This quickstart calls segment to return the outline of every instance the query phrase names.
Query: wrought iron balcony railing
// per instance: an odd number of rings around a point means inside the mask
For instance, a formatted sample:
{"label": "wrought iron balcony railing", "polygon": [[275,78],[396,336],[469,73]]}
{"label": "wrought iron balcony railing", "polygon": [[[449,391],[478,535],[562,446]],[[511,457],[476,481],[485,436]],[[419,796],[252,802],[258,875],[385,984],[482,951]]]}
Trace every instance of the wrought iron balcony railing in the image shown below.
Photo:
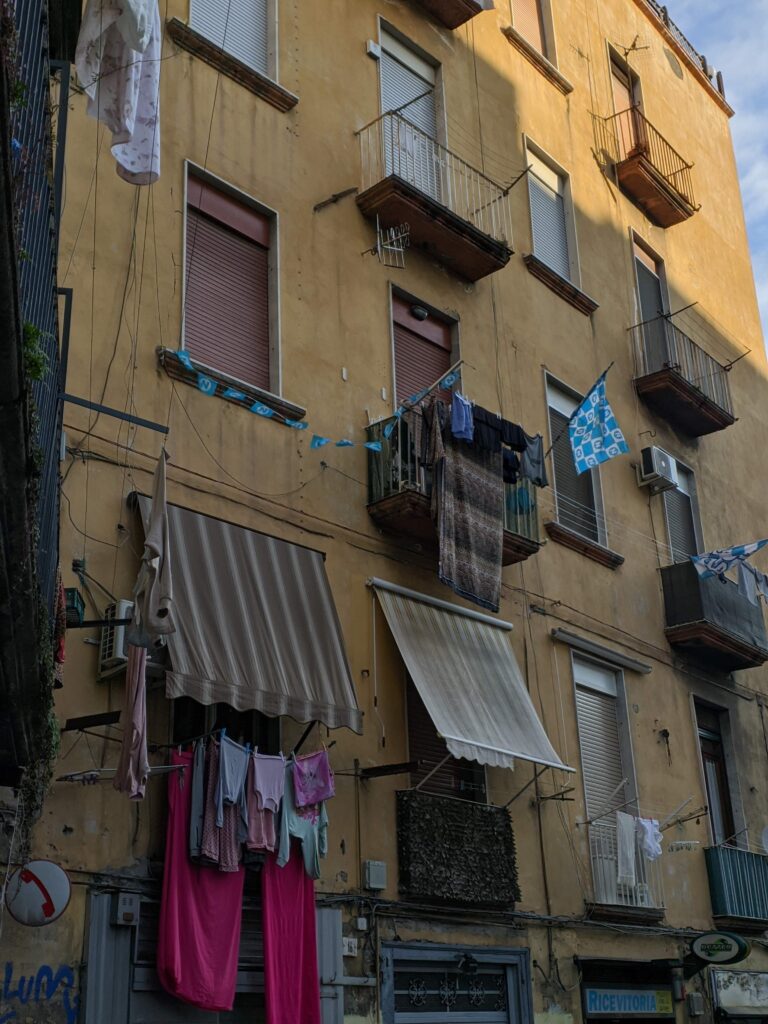
{"label": "wrought iron balcony railing", "polygon": [[713,916],[724,921],[751,921],[759,923],[762,930],[768,920],[768,857],[735,847],[720,846],[706,849],[705,855],[710,888]]}
{"label": "wrought iron balcony railing", "polygon": [[685,160],[645,116],[637,105],[607,118],[607,122],[613,126],[617,144],[617,163],[621,162],[639,154],[644,155],[661,175],[692,207],[696,207],[691,170],[693,165]]}
{"label": "wrought iron balcony railing", "polygon": [[620,884],[618,878],[617,830],[614,822],[607,819],[594,822],[589,826],[589,840],[593,879],[595,904],[632,910],[663,911],[664,900],[660,860],[650,861],[642,850],[637,836],[635,848],[635,872],[636,880],[634,885]]}

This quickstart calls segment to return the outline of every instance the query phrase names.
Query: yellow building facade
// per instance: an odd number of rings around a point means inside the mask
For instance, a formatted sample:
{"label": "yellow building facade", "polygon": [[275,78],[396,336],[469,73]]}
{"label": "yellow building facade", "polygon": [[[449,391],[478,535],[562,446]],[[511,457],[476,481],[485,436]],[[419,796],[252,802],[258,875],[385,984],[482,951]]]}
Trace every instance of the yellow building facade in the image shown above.
{"label": "yellow building facade", "polygon": [[[363,722],[362,733],[314,727],[302,749],[329,744],[338,795],[329,803],[329,847],[317,888],[323,1021],[582,1021],[759,1015],[768,959],[760,937],[768,925],[766,742],[767,646],[763,613],[730,583],[699,579],[687,556],[760,539],[765,533],[766,364],[723,84],[652,0],[517,0],[433,2],[221,3],[263,19],[258,39],[183,0],[167,0],[162,10],[161,176],[152,187],[131,186],[115,175],[108,135],[75,89],[70,102],[59,284],[74,287],[66,391],[92,405],[65,404],[61,556],[64,584],[84,594],[87,620],[115,614],[131,594],[145,537],[131,493],[150,494],[155,463],[165,446],[170,504],[322,553]],[[389,439],[381,428],[413,390],[432,383],[459,362],[462,394],[553,445],[548,487],[526,490],[536,504],[508,505],[500,609],[507,643],[544,732],[566,770],[516,758],[513,769],[442,760],[439,737],[407,677],[415,675],[384,614],[382,593],[408,603],[410,591],[471,613],[481,611],[440,583],[426,481],[406,455],[400,421]],[[71,905],[57,922],[34,931],[5,918],[2,942],[8,966],[0,1010],[19,1020],[70,1020],[103,1021],[265,1020],[257,885],[245,888],[252,950],[243,952],[235,1011],[206,1016],[160,994],[152,965],[166,820],[165,776],[150,779],[144,801],[127,801],[98,772],[117,765],[120,730],[109,724],[65,730],[44,813],[33,831],[32,855],[61,863],[73,880]],[[55,699],[58,722],[122,710],[125,684],[119,658],[105,663],[99,627],[68,629],[64,685]],[[567,466],[563,423],[607,366],[608,397],[630,451],[578,479]],[[148,729],[153,764],[165,765],[173,744],[213,727],[215,714],[167,700],[161,671],[149,678]],[[617,876],[616,810],[661,822],[663,855],[650,860],[638,844],[631,881]],[[509,900],[510,867],[489,862],[495,848],[480,829],[474,855],[455,855],[457,833],[466,845],[485,805],[495,823],[510,817],[518,898]],[[691,960],[690,943],[698,934],[724,930],[755,941],[746,960],[716,968]],[[454,641],[445,658],[483,705],[502,699]],[[42,966],[72,969],[48,1001],[20,998]],[[139,929],[111,924],[106,904],[118,892],[139,893]],[[271,739],[288,754],[306,727],[285,715]],[[251,274],[258,285],[228,306],[226,285]],[[446,621],[495,628],[422,601]],[[231,641],[198,621],[207,645]],[[220,239],[243,238],[242,263]],[[460,897],[484,879],[488,897]]]}

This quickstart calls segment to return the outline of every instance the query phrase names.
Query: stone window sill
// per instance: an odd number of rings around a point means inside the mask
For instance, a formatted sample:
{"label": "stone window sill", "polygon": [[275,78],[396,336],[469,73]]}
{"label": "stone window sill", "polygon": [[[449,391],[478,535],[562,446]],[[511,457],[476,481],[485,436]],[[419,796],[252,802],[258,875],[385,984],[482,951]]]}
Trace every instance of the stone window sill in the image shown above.
{"label": "stone window sill", "polygon": [[557,88],[566,96],[573,91],[574,87],[543,54],[537,50],[511,25],[501,29],[507,40]]}
{"label": "stone window sill", "polygon": [[[198,372],[217,383],[215,397],[249,410],[253,404],[258,402],[273,410],[278,419],[304,420],[306,409],[262,389],[248,385],[193,360],[193,370],[189,370],[176,356],[175,350],[158,347],[157,352],[159,364],[171,379],[196,387]],[[244,398],[225,395],[227,388],[239,392]]]}
{"label": "stone window sill", "polygon": [[576,286],[552,269],[532,253],[523,256],[524,262],[529,272],[584,315],[589,316],[599,308],[599,304]]}
{"label": "stone window sill", "polygon": [[286,112],[297,105],[299,98],[266,76],[251,68],[223,50],[208,39],[177,18],[172,18],[167,23],[168,35],[178,46],[199,58],[221,73],[232,79],[282,112]]}
{"label": "stone window sill", "polygon": [[616,570],[625,560],[623,556],[583,536],[555,521],[549,521],[543,525],[551,540],[575,551],[612,570]]}

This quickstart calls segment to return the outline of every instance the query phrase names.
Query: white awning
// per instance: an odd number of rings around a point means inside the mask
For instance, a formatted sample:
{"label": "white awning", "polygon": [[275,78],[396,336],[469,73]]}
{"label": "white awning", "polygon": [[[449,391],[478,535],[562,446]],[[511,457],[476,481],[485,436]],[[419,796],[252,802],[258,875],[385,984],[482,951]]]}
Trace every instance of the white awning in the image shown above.
{"label": "white awning", "polygon": [[454,757],[469,759],[489,766],[512,767],[516,758],[570,771],[554,750],[536,713],[509,641],[509,624],[498,625],[488,616],[467,611],[374,578],[371,582],[409,673],[438,732]]}

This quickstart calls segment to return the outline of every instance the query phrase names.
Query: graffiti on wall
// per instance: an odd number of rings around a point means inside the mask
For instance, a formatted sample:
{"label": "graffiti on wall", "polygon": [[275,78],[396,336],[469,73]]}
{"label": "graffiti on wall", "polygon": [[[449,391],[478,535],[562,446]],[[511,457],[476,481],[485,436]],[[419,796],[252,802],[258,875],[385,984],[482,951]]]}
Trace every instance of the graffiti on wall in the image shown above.
{"label": "graffiti on wall", "polygon": [[79,1005],[79,996],[76,989],[74,969],[64,963],[55,969],[49,965],[41,965],[35,973],[16,975],[13,961],[6,961],[4,969],[2,988],[0,992],[0,1024],[8,1024],[19,1019],[21,1013],[34,1019],[35,1009],[44,1007],[49,1010],[60,1007],[63,1011],[60,1019],[67,1024],[77,1024]]}

